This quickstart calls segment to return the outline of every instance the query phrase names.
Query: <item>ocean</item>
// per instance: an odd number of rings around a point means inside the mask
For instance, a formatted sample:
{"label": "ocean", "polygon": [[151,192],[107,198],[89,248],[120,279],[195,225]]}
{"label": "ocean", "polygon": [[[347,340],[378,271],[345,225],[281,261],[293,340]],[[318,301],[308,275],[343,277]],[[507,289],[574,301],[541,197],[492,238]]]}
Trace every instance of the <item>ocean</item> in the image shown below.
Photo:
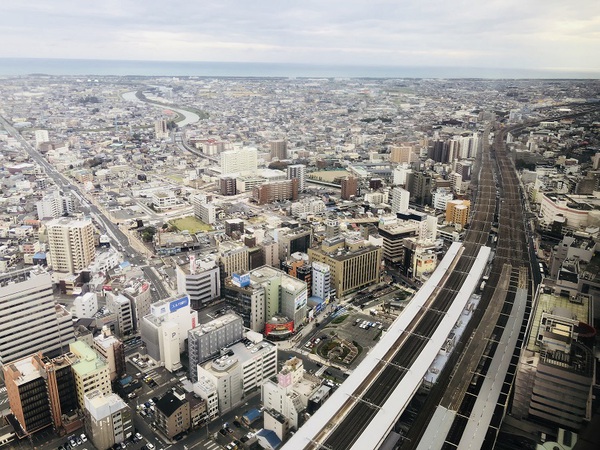
{"label": "ocean", "polygon": [[473,78],[496,79],[521,79],[525,78],[542,79],[600,79],[600,73],[497,68],[383,66],[297,64],[289,63],[162,61],[59,59],[23,58],[0,58],[0,76],[18,76],[35,74],[75,76],[149,76],[248,77],[321,78],[325,77],[346,78]]}

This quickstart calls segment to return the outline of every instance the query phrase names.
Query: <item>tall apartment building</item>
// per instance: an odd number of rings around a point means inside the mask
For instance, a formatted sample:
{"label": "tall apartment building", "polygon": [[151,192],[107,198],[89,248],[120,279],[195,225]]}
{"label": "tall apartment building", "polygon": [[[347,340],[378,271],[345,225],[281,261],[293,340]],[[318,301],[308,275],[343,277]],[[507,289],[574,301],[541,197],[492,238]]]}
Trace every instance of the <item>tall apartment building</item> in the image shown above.
{"label": "tall apartment building", "polygon": [[358,179],[354,177],[349,177],[341,180],[341,198],[344,200],[349,200],[357,195],[358,195]]}
{"label": "tall apartment building", "polygon": [[407,178],[407,189],[411,192],[414,202],[423,205],[431,203],[432,193],[431,195],[433,181],[432,176],[423,172],[412,172]]}
{"label": "tall apartment building", "polygon": [[298,188],[300,192],[304,192],[306,188],[306,166],[302,164],[296,164],[287,166],[287,178],[289,179],[298,178]]}
{"label": "tall apartment building", "polygon": [[237,191],[236,190],[236,178],[232,176],[220,176],[219,179],[219,194],[226,196],[236,195]]}
{"label": "tall apartment building", "polygon": [[177,287],[179,294],[187,294],[190,300],[192,309],[197,310],[201,309],[211,302],[220,297],[220,269],[215,259],[211,257],[207,257],[196,259],[195,255],[190,255],[189,259],[189,263],[176,266]]}
{"label": "tall apartment building", "polygon": [[84,342],[80,341],[76,341],[70,344],[70,350],[79,360],[72,365],[73,373],[75,381],[75,387],[78,403],[82,410],[85,406],[85,395],[94,390],[98,390],[106,395],[112,393],[109,367],[107,361],[103,358],[93,349]]}
{"label": "tall apartment building", "polygon": [[311,262],[319,262],[330,266],[332,283],[339,298],[371,284],[379,281],[382,252],[381,248],[373,246],[362,239],[346,238],[339,236],[324,240],[320,248],[310,248],[308,252]]}
{"label": "tall apartment building", "polygon": [[407,211],[409,208],[410,192],[400,187],[394,187],[392,190],[392,212],[395,213]]}
{"label": "tall apartment building", "polygon": [[72,195],[62,195],[57,189],[43,196],[40,201],[36,202],[36,206],[38,217],[41,220],[47,218],[59,218],[74,211],[75,207],[74,201]]}
{"label": "tall apartment building", "polygon": [[207,224],[212,224],[216,223],[216,206],[212,202],[211,197],[203,194],[193,195],[191,199],[194,211],[194,215],[203,222]]}
{"label": "tall apartment building", "polygon": [[445,220],[449,223],[459,224],[464,227],[468,223],[470,211],[470,200],[452,200],[447,202]]}
{"label": "tall apartment building", "polygon": [[77,274],[88,267],[95,257],[94,227],[92,223],[91,219],[74,219],[65,217],[52,220],[46,224],[52,268],[58,272]]}
{"label": "tall apartment building", "polygon": [[221,153],[221,170],[222,174],[256,172],[258,165],[258,156],[257,149],[252,147],[246,147],[227,151]]}
{"label": "tall apartment building", "polygon": [[67,355],[51,359],[45,357],[39,352],[3,365],[4,381],[11,410],[26,436],[50,425],[59,430],[69,430],[69,426],[74,423],[68,418],[74,416],[78,407],[74,378],[71,369],[73,362]]}
{"label": "tall apartment building", "polygon": [[409,164],[417,160],[417,157],[412,146],[408,145],[402,145],[398,146],[390,146],[390,162],[404,164]]}
{"label": "tall apartment building", "polygon": [[72,316],[64,307],[55,303],[53,295],[51,275],[39,267],[35,267],[0,275],[0,363],[5,364],[10,362],[38,352],[53,355],[63,353],[74,339]]}
{"label": "tall apartment building", "polygon": [[106,394],[100,390],[92,390],[85,395],[85,407],[84,414],[86,419],[85,424],[86,433],[96,448],[101,449],[106,449],[111,448],[115,445],[123,442],[132,436],[134,429],[132,417],[132,412],[129,406],[116,394]]}
{"label": "tall apartment building", "polygon": [[243,338],[244,326],[242,318],[235,314],[229,313],[188,331],[188,347],[190,379],[194,382],[198,380],[197,371],[197,366],[202,363],[211,358],[218,355],[222,349],[229,346]]}
{"label": "tall apartment building", "polygon": [[164,139],[168,137],[169,136],[168,123],[166,119],[159,119],[155,121],[155,133],[156,139]]}
{"label": "tall apartment building", "polygon": [[287,159],[287,142],[281,138],[277,140],[272,140],[269,142],[270,148],[270,153],[272,158],[276,158],[280,160],[284,160]]}
{"label": "tall apartment building", "polygon": [[47,130],[36,130],[35,133],[36,149],[40,148],[41,144],[48,142],[49,142],[49,134]]}
{"label": "tall apartment building", "polygon": [[331,290],[331,274],[330,267],[327,265],[316,261],[312,263],[312,295],[319,298],[324,300],[328,298],[330,294]]}
{"label": "tall apartment building", "polygon": [[252,190],[252,199],[260,205],[271,203],[275,201],[290,200],[294,201],[298,199],[299,181],[296,177],[291,179],[269,182],[256,186]]}
{"label": "tall apartment building", "polygon": [[184,393],[173,390],[166,393],[156,401],[155,408],[155,419],[156,427],[166,435],[170,439],[188,430],[191,424],[190,417],[190,405]]}
{"label": "tall apartment building", "polygon": [[408,175],[412,173],[412,170],[408,164],[402,164],[395,168],[393,172],[393,185],[400,185],[405,186],[407,183],[407,179]]}

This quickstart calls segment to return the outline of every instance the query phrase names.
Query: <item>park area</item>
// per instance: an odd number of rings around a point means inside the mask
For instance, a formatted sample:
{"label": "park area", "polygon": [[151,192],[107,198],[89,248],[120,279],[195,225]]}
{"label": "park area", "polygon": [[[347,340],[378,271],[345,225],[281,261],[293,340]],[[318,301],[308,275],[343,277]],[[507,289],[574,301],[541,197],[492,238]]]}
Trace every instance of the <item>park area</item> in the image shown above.
{"label": "park area", "polygon": [[176,219],[169,221],[169,224],[178,231],[188,230],[192,235],[196,233],[203,232],[212,231],[213,229],[210,225],[206,224],[193,216],[190,216],[182,218]]}

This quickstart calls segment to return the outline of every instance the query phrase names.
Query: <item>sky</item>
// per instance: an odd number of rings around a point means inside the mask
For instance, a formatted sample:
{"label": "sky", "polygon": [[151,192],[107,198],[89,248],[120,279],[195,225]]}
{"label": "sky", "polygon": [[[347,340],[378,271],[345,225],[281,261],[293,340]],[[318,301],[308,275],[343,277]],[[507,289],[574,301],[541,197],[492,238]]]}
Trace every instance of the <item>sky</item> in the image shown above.
{"label": "sky", "polygon": [[360,65],[513,68],[560,71],[600,72],[600,0],[411,0],[194,0],[19,0],[0,2],[0,57],[135,60],[259,62],[343,65]]}

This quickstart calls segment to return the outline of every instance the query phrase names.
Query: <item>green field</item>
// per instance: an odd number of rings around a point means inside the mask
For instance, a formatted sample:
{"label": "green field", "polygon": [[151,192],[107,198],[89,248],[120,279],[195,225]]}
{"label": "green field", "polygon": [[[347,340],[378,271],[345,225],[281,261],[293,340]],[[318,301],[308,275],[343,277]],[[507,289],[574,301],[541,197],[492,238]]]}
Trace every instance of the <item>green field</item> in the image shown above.
{"label": "green field", "polygon": [[183,218],[171,220],[169,223],[171,225],[179,231],[186,230],[193,234],[200,232],[212,231],[213,229],[210,225],[206,224],[193,216],[189,216]]}

